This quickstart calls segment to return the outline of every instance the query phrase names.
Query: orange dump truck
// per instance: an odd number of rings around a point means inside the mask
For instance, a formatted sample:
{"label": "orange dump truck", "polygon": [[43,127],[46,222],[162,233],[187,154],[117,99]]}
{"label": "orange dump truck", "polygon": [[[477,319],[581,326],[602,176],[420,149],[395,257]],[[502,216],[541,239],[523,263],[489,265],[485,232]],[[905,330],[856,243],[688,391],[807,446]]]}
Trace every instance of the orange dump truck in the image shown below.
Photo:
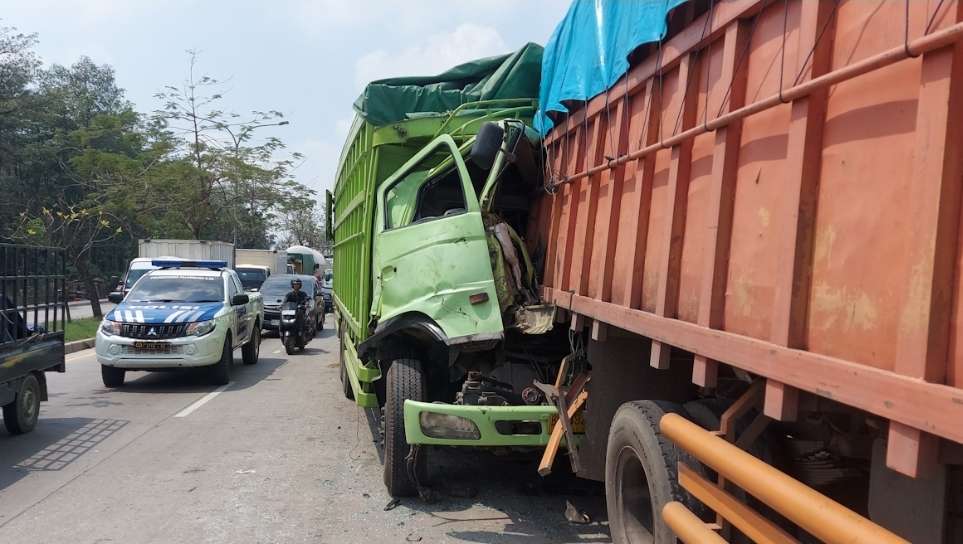
{"label": "orange dump truck", "polygon": [[[627,56],[627,68],[596,94],[557,100],[564,107],[545,110],[545,186],[530,218],[526,240],[540,270],[544,299],[558,305],[557,320],[571,327],[587,379],[583,438],[571,457],[580,476],[605,481],[611,529],[616,542],[708,542],[745,535],[758,542],[892,542],[963,543],[963,214],[963,4],[955,1],[849,0],[687,1],[668,11],[664,38],[639,45]],[[562,23],[544,53],[542,88],[575,63],[557,42],[579,36],[577,16]]]}

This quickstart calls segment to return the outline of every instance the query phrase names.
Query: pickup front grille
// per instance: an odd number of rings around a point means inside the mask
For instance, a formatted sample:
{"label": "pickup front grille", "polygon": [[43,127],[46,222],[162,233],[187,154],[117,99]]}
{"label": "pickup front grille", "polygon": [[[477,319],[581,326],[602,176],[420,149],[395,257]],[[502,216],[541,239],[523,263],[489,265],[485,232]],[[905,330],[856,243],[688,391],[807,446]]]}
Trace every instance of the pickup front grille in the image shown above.
{"label": "pickup front grille", "polygon": [[182,337],[185,335],[186,324],[122,324],[121,336],[129,338],[155,340],[168,339]]}

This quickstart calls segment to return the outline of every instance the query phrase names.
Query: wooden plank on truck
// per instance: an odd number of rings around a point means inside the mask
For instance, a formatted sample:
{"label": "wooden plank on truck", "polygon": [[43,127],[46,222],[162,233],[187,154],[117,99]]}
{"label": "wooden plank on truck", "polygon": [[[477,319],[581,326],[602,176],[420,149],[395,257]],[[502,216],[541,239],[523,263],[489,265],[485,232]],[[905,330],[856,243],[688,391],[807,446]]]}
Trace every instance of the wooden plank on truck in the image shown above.
{"label": "wooden plank on truck", "polygon": [[[679,282],[690,174],[693,140],[688,139],[672,148],[667,192],[665,225],[663,233],[663,250],[659,262],[655,264],[660,272],[658,283],[655,313],[660,316],[675,317],[677,310],[679,294]],[[678,129],[679,133],[694,125],[698,104],[699,61],[697,53],[690,53],[683,58],[679,68],[679,89],[682,94],[682,101],[680,105],[681,124]],[[668,369],[671,347],[654,341],[651,348],[650,361],[651,366],[661,369]]]}
{"label": "wooden plank on truck", "polygon": [[[824,88],[807,96],[792,101],[783,182],[788,213],[775,215],[773,227],[779,238],[780,257],[777,270],[770,338],[773,343],[792,348],[804,347],[812,267],[813,236],[822,152],[822,141],[828,89]],[[821,75],[829,70],[831,62],[831,41],[820,31],[831,22],[834,6],[828,2],[800,2],[799,40],[798,51],[813,51],[810,67],[803,66],[799,81]],[[769,380],[766,385],[765,414],[777,420],[794,420],[798,409],[798,392],[775,380]]]}
{"label": "wooden plank on truck", "polygon": [[[709,188],[709,221],[713,226],[708,229],[704,255],[701,290],[697,323],[714,330],[723,326],[725,296],[736,181],[738,174],[738,154],[741,146],[742,124],[741,119],[716,131]],[[744,105],[747,73],[747,49],[751,28],[748,22],[736,22],[728,27],[724,38],[721,70],[719,81],[730,82],[727,92],[728,101],[720,105],[719,112],[731,111]],[[693,365],[693,382],[701,387],[715,388],[718,369],[718,363],[696,354]],[[707,97],[706,109],[710,102]]]}
{"label": "wooden plank on truck", "polygon": [[[959,234],[961,184],[963,170],[963,44],[952,45],[923,54],[916,120],[916,145],[912,168],[912,190],[905,212],[915,219],[910,223],[915,244],[911,247],[908,261],[913,268],[906,289],[897,341],[896,372],[931,383],[945,383],[948,363],[950,327]],[[891,421],[888,435],[887,466],[908,476],[915,477],[929,473],[937,463],[939,444],[936,437],[918,428]],[[956,3],[954,21],[963,20],[963,3]]]}

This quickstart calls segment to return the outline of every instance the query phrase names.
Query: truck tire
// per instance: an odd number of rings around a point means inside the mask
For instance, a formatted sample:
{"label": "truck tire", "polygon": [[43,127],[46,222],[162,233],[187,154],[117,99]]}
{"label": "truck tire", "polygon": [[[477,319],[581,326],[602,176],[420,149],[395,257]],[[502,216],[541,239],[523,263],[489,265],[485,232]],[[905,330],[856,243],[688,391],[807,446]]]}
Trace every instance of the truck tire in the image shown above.
{"label": "truck tire", "polygon": [[33,374],[29,374],[21,380],[14,401],[2,407],[4,424],[9,433],[15,435],[30,432],[36,426],[39,415],[41,393],[39,380]]}
{"label": "truck tire", "polygon": [[[384,408],[385,438],[384,447],[384,482],[390,495],[394,497],[410,496],[416,494],[417,490],[416,486],[409,476],[407,461],[410,448],[405,435],[403,406],[406,399],[422,401],[427,399],[427,381],[420,360],[406,358],[394,360],[388,370],[386,380],[386,402]],[[427,462],[426,453],[423,449],[419,455],[416,470],[419,480],[424,480],[427,473]]]}
{"label": "truck tire", "polygon": [[211,380],[214,385],[226,385],[230,383],[231,379],[231,368],[233,364],[233,358],[232,339],[230,333],[228,333],[222,351],[221,358],[216,364],[211,367]]}
{"label": "truck tire", "polygon": [[623,404],[616,413],[611,424],[606,455],[605,478],[606,499],[611,535],[615,544],[643,543],[662,544],[674,544],[677,538],[662,519],[661,512],[666,503],[678,500],[692,509],[692,501],[679,485],[677,477],[677,464],[684,454],[659,431],[659,422],[665,413],[685,413],[679,404],[660,401],[634,401]]}
{"label": "truck tire", "polygon": [[260,323],[256,322],[252,331],[250,340],[242,346],[242,360],[244,365],[253,365],[258,362],[259,354],[259,348],[261,341],[261,332]]}
{"label": "truck tire", "polygon": [[122,368],[118,368],[104,365],[101,365],[102,375],[102,381],[105,387],[110,388],[115,388],[120,387],[124,384],[126,371]]}
{"label": "truck tire", "polygon": [[354,400],[354,394],[347,371],[344,353],[344,336],[343,327],[338,327],[339,351],[340,375],[344,395],[347,400]]}

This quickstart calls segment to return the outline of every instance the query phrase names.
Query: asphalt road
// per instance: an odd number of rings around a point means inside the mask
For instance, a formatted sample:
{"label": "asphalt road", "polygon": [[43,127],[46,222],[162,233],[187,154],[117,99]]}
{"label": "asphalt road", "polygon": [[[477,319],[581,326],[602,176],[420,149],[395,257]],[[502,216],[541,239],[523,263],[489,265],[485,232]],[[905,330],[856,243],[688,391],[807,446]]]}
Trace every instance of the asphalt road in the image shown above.
{"label": "asphalt road", "polygon": [[[70,313],[71,319],[78,319],[93,317],[91,306],[89,301],[82,301],[84,302],[70,304]],[[113,309],[115,305],[105,300],[102,300],[100,305],[103,314],[106,315],[106,313]]]}
{"label": "asphalt road", "polygon": [[605,514],[599,486],[562,475],[543,482],[536,474],[534,456],[498,456],[485,452],[447,449],[431,451],[433,486],[439,498],[430,503],[408,498],[391,510],[382,482],[376,417],[343,398],[340,388],[334,331],[328,328],[301,354],[286,357],[277,339],[265,339],[258,366],[242,366],[237,353],[233,384],[223,389],[207,385],[201,373],[130,373],[125,387],[112,391],[102,387],[99,369],[91,350],[68,355],[67,374],[48,374],[51,399],[42,405],[40,424],[32,434],[12,437],[0,429],[0,543],[209,543],[479,542],[488,543],[609,542],[604,521],[579,526],[566,521],[564,512],[567,499],[596,520]]}

